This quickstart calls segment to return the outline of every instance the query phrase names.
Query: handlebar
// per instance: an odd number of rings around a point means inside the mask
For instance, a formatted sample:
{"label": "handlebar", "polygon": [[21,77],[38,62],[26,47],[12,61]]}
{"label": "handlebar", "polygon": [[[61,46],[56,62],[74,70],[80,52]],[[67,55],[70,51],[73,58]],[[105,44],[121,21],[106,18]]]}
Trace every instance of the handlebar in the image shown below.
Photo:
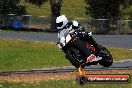
{"label": "handlebar", "polygon": [[89,35],[87,36],[92,36],[92,32],[83,32],[76,30],[78,31],[74,31],[71,35],[74,37],[81,36]]}

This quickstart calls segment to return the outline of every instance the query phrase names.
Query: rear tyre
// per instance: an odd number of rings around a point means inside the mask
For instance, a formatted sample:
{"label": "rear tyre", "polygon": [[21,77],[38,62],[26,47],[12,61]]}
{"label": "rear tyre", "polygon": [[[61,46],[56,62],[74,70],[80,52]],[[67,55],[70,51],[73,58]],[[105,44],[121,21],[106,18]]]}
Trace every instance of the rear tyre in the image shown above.
{"label": "rear tyre", "polygon": [[99,61],[99,64],[105,67],[108,67],[112,65],[113,61],[112,55],[110,53],[105,47],[102,47],[102,49],[99,53],[99,56],[103,58]]}

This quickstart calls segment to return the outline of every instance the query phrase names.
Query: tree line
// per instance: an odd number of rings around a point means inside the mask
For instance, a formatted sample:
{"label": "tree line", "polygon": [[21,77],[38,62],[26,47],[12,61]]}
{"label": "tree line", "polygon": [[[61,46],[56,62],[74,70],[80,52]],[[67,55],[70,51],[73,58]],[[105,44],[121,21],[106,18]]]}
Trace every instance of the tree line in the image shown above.
{"label": "tree line", "polygon": [[[84,8],[86,8],[86,12],[85,12],[87,15],[90,14],[92,18],[99,19],[106,19],[115,20],[113,21],[118,20],[122,18],[121,9],[122,8],[126,8],[132,5],[132,0],[84,0],[84,2],[88,5]],[[0,14],[27,14],[26,12],[26,8],[27,7],[20,5],[19,4],[21,0],[0,0]],[[49,1],[49,3],[50,1],[51,16],[50,14],[51,18],[51,30],[55,30],[56,28],[55,21],[56,17],[60,15],[61,11],[61,7],[63,6],[63,0],[49,0]],[[40,6],[46,2],[47,2],[48,0],[25,0],[25,1],[35,5],[38,6]]]}

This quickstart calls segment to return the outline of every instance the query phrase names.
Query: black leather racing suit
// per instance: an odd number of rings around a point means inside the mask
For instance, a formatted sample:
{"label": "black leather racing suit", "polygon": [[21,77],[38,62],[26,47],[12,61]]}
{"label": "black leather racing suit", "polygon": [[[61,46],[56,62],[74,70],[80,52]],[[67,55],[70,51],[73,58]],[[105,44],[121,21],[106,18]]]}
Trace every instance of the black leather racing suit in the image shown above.
{"label": "black leather racing suit", "polygon": [[[99,49],[99,46],[96,42],[93,38],[91,38],[93,37],[88,34],[90,32],[85,32],[85,28],[81,25],[79,24],[78,26],[74,26],[73,23],[74,22],[70,22],[62,29],[70,29],[69,32],[70,34],[70,31],[73,36],[75,34],[80,36],[81,38],[82,36],[82,39],[90,42],[90,44],[91,44],[96,48],[97,54],[100,50]],[[75,41],[75,45],[78,47],[81,47],[81,50],[84,50],[81,52],[84,52],[84,55],[88,57],[90,55],[91,55],[88,49],[84,46],[83,42],[80,41],[83,41],[79,39]],[[73,31],[73,32],[72,33],[72,31]],[[80,44],[80,42],[81,42],[81,43]],[[58,44],[59,44],[59,43],[58,42]]]}
{"label": "black leather racing suit", "polygon": [[77,33],[78,31],[78,35],[82,35],[80,36],[84,39],[83,40],[89,41],[91,45],[92,44],[96,49],[97,54],[100,50],[100,47],[96,42],[91,35],[88,34],[91,32],[85,32],[85,28],[81,25],[79,23],[78,27],[74,26],[72,22],[69,22],[66,26],[68,29],[71,25],[73,30],[74,29]]}

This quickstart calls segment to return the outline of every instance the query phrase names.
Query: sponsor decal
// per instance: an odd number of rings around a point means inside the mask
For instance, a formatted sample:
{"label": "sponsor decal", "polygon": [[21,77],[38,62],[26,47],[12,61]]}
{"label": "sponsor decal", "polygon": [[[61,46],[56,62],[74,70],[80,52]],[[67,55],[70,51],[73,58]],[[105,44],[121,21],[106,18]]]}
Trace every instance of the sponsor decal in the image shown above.
{"label": "sponsor decal", "polygon": [[130,75],[126,74],[125,75],[123,74],[113,74],[107,75],[103,74],[105,75],[99,74],[95,75],[87,75],[86,78],[88,83],[130,83]]}
{"label": "sponsor decal", "polygon": [[87,62],[91,62],[97,57],[93,54],[91,55],[87,58]]}
{"label": "sponsor decal", "polygon": [[66,38],[66,43],[67,43],[72,39],[69,33]]}

